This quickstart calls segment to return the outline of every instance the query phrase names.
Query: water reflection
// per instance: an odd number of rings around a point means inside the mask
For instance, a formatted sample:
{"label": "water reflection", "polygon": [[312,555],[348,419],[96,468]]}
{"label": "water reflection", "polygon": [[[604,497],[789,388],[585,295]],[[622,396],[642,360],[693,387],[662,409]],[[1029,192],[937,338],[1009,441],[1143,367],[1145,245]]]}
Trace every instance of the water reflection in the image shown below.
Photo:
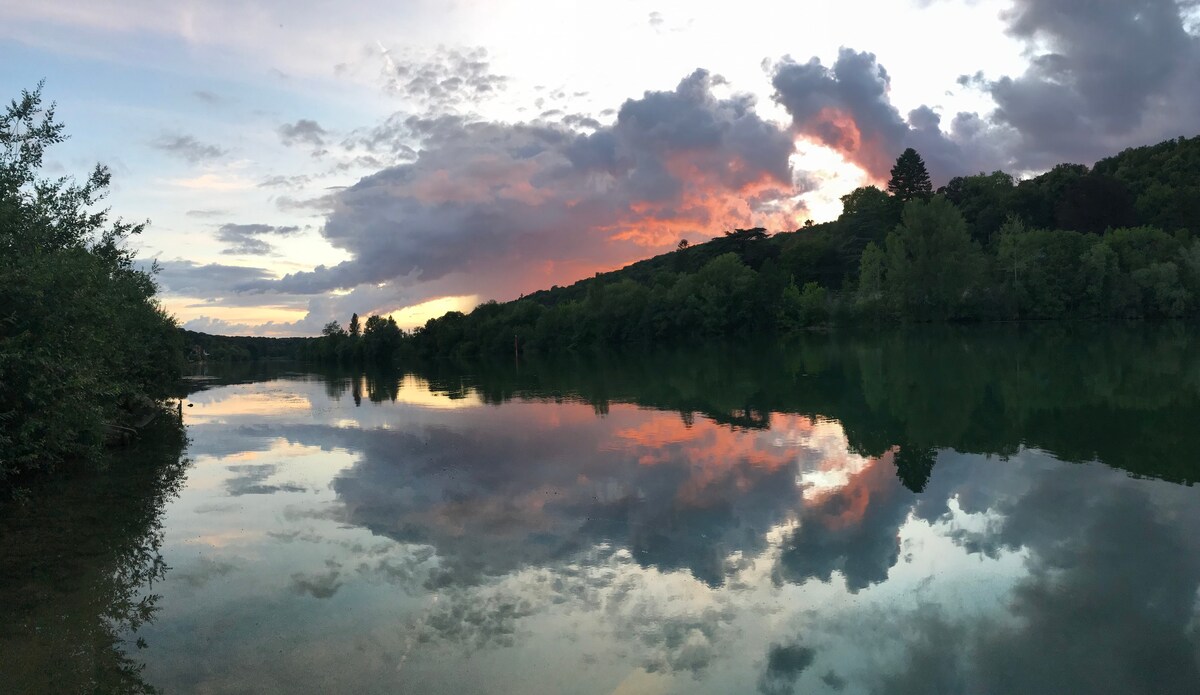
{"label": "water reflection", "polygon": [[163,515],[165,575],[156,622],[142,627],[147,680],[169,691],[390,692],[923,692],[1196,692],[1200,682],[1196,597],[1200,584],[1200,499],[1193,487],[1200,406],[1200,355],[1190,331],[1172,327],[1086,332],[1049,330],[981,330],[872,337],[816,336],[788,345],[740,345],[612,358],[430,368],[404,374],[285,374],[215,385],[191,396],[188,485]]}
{"label": "water reflection", "polygon": [[177,494],[184,474],[182,429],[164,417],[133,447],[113,456],[105,471],[80,474],[33,489],[30,503],[5,509],[0,516],[0,683],[0,690],[13,693],[156,692],[143,678],[142,650],[148,646],[144,634],[160,610],[157,591],[169,569],[162,556],[164,533],[161,519],[165,503]]}

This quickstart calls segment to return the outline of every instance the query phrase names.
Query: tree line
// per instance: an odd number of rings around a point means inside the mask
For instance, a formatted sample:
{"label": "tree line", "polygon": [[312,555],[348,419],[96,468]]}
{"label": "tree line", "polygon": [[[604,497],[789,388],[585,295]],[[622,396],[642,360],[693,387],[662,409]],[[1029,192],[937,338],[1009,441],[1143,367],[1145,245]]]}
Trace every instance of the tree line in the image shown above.
{"label": "tree line", "polygon": [[956,177],[935,191],[920,155],[910,148],[898,157],[886,189],[862,186],[842,198],[843,210],[837,220],[773,234],[762,228],[734,229],[706,243],[680,243],[674,251],[562,287],[555,286],[506,303],[488,301],[468,313],[453,311],[406,332],[385,317],[370,317],[362,329],[330,322],[320,337],[289,351],[298,358],[347,364],[387,364],[405,360],[586,349],[760,334],[784,334],[823,325],[1077,319],[1154,319],[1195,317],[1200,307],[1200,136],[1131,149],[1089,167],[1065,163],[1023,182],[1002,171]]}
{"label": "tree line", "polygon": [[[731,230],[706,243],[680,243],[674,251],[562,287],[556,286],[507,303],[485,302],[469,313],[449,312],[408,333],[393,330],[370,359],[421,358],[529,352],[557,351],[757,334],[780,334],[833,323],[891,323],[1074,319],[1150,319],[1195,317],[1200,306],[1200,136],[1131,149],[1089,167],[1065,163],[1023,182],[1001,171],[956,177],[935,191],[919,153],[910,148],[898,157],[886,190],[867,185],[843,197],[839,219],[773,235],[761,228]],[[328,329],[312,353],[322,356],[356,354],[355,333]]]}

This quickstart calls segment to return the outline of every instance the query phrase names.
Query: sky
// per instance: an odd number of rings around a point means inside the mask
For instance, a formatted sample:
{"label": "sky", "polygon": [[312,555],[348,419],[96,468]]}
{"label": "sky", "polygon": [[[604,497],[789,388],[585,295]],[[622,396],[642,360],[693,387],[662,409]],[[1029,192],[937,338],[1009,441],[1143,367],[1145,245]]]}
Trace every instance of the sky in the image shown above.
{"label": "sky", "polygon": [[838,217],[841,196],[860,185],[884,184],[893,160],[906,146],[918,149],[938,186],[953,176],[1000,170],[1028,177],[1061,162],[1091,163],[1122,149],[1200,133],[1200,15],[1196,0],[917,0],[709,4],[679,1],[583,3],[562,0],[320,3],[309,0],[208,1],[92,0],[0,1],[0,97],[10,99],[40,82],[72,139],[49,152],[44,174],[83,176],[97,161],[112,169],[114,185],[107,202],[117,216],[151,223],[132,243],[142,264],[157,263],[162,304],[187,328],[220,334],[315,335],[330,319],[346,323],[351,313],[392,315],[405,328],[434,316],[570,282],[742,226],[787,231]]}

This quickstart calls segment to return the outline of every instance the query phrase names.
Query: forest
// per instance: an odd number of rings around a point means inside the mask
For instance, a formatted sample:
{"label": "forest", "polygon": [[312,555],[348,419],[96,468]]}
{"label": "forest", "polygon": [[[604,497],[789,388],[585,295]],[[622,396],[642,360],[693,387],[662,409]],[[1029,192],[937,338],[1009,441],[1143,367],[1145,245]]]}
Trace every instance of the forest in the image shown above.
{"label": "forest", "polygon": [[783,334],[830,325],[1085,319],[1176,319],[1200,312],[1200,135],[1128,150],[1092,165],[1062,164],[1039,176],[1020,181],[1001,171],[956,177],[934,191],[920,154],[909,148],[896,159],[886,191],[869,185],[842,197],[843,211],[837,220],[776,233],[760,228],[730,230],[706,243],[681,243],[674,251],[562,287],[553,287],[504,303],[488,301],[469,313],[451,312],[407,333],[380,317],[371,317],[360,331],[356,314],[348,330],[333,322],[304,354],[310,358],[351,363],[402,359],[547,352],[635,344],[668,344],[705,337]]}

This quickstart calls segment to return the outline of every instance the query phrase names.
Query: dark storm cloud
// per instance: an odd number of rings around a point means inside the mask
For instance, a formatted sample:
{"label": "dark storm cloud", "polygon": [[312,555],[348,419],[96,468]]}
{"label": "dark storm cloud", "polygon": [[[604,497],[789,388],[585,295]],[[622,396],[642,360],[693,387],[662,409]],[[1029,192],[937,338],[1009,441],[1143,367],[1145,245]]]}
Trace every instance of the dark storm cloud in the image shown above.
{"label": "dark storm cloud", "polygon": [[300,119],[293,123],[281,125],[278,129],[281,141],[287,146],[304,145],[318,148],[324,145],[328,135],[327,131],[314,120],[306,119]]}
{"label": "dark storm cloud", "polygon": [[226,150],[215,145],[204,143],[189,135],[163,135],[151,142],[151,146],[173,156],[194,164],[203,161],[217,158],[225,154]]}
{"label": "dark storm cloud", "polygon": [[218,230],[216,236],[218,240],[230,245],[222,250],[222,254],[239,255],[270,255],[274,250],[271,244],[264,240],[263,236],[289,236],[299,232],[300,228],[296,226],[276,226],[264,224],[240,224],[228,223],[221,226]]}
{"label": "dark storm cloud", "polygon": [[941,128],[941,116],[928,106],[919,106],[904,118],[890,101],[890,75],[871,53],[842,48],[835,63],[828,68],[816,57],[802,64],[787,57],[774,66],[772,76],[774,99],[789,112],[796,133],[837,150],[878,179],[886,179],[898,153],[911,146],[923,155],[935,182],[943,182],[953,176],[1001,167],[1008,163],[1008,157],[1002,154],[1006,136],[965,113],[957,114],[946,131]]}
{"label": "dark storm cloud", "polygon": [[1020,132],[1019,161],[1029,167],[1044,167],[1064,159],[1088,163],[1125,147],[1151,143],[1171,137],[1195,134],[1200,123],[1195,116],[1200,105],[1200,42],[1187,32],[1184,10],[1195,3],[1178,3],[1173,0],[1107,0],[1082,4],[1071,0],[1016,0],[1006,15],[1011,35],[1027,43],[1033,62],[1021,76],[1000,78],[985,85],[997,104],[994,119]]}
{"label": "dark storm cloud", "polygon": [[[758,117],[748,95],[717,99],[710,90],[720,80],[699,69],[671,91],[655,92],[624,102],[614,124],[584,135],[557,123],[509,124],[471,121],[457,116],[409,117],[391,126],[424,143],[416,161],[383,170],[330,197],[332,209],[322,233],[330,243],[351,253],[352,261],[290,275],[275,283],[255,283],[249,289],[314,293],[405,277],[434,281],[455,272],[463,274],[457,291],[515,294],[533,287],[518,286],[522,269],[542,268],[548,263],[587,263],[570,271],[570,278],[644,254],[644,247],[665,247],[685,232],[705,234],[791,212],[792,181],[788,158],[793,149],[790,135]],[[756,199],[770,201],[752,210],[746,200]]]}

